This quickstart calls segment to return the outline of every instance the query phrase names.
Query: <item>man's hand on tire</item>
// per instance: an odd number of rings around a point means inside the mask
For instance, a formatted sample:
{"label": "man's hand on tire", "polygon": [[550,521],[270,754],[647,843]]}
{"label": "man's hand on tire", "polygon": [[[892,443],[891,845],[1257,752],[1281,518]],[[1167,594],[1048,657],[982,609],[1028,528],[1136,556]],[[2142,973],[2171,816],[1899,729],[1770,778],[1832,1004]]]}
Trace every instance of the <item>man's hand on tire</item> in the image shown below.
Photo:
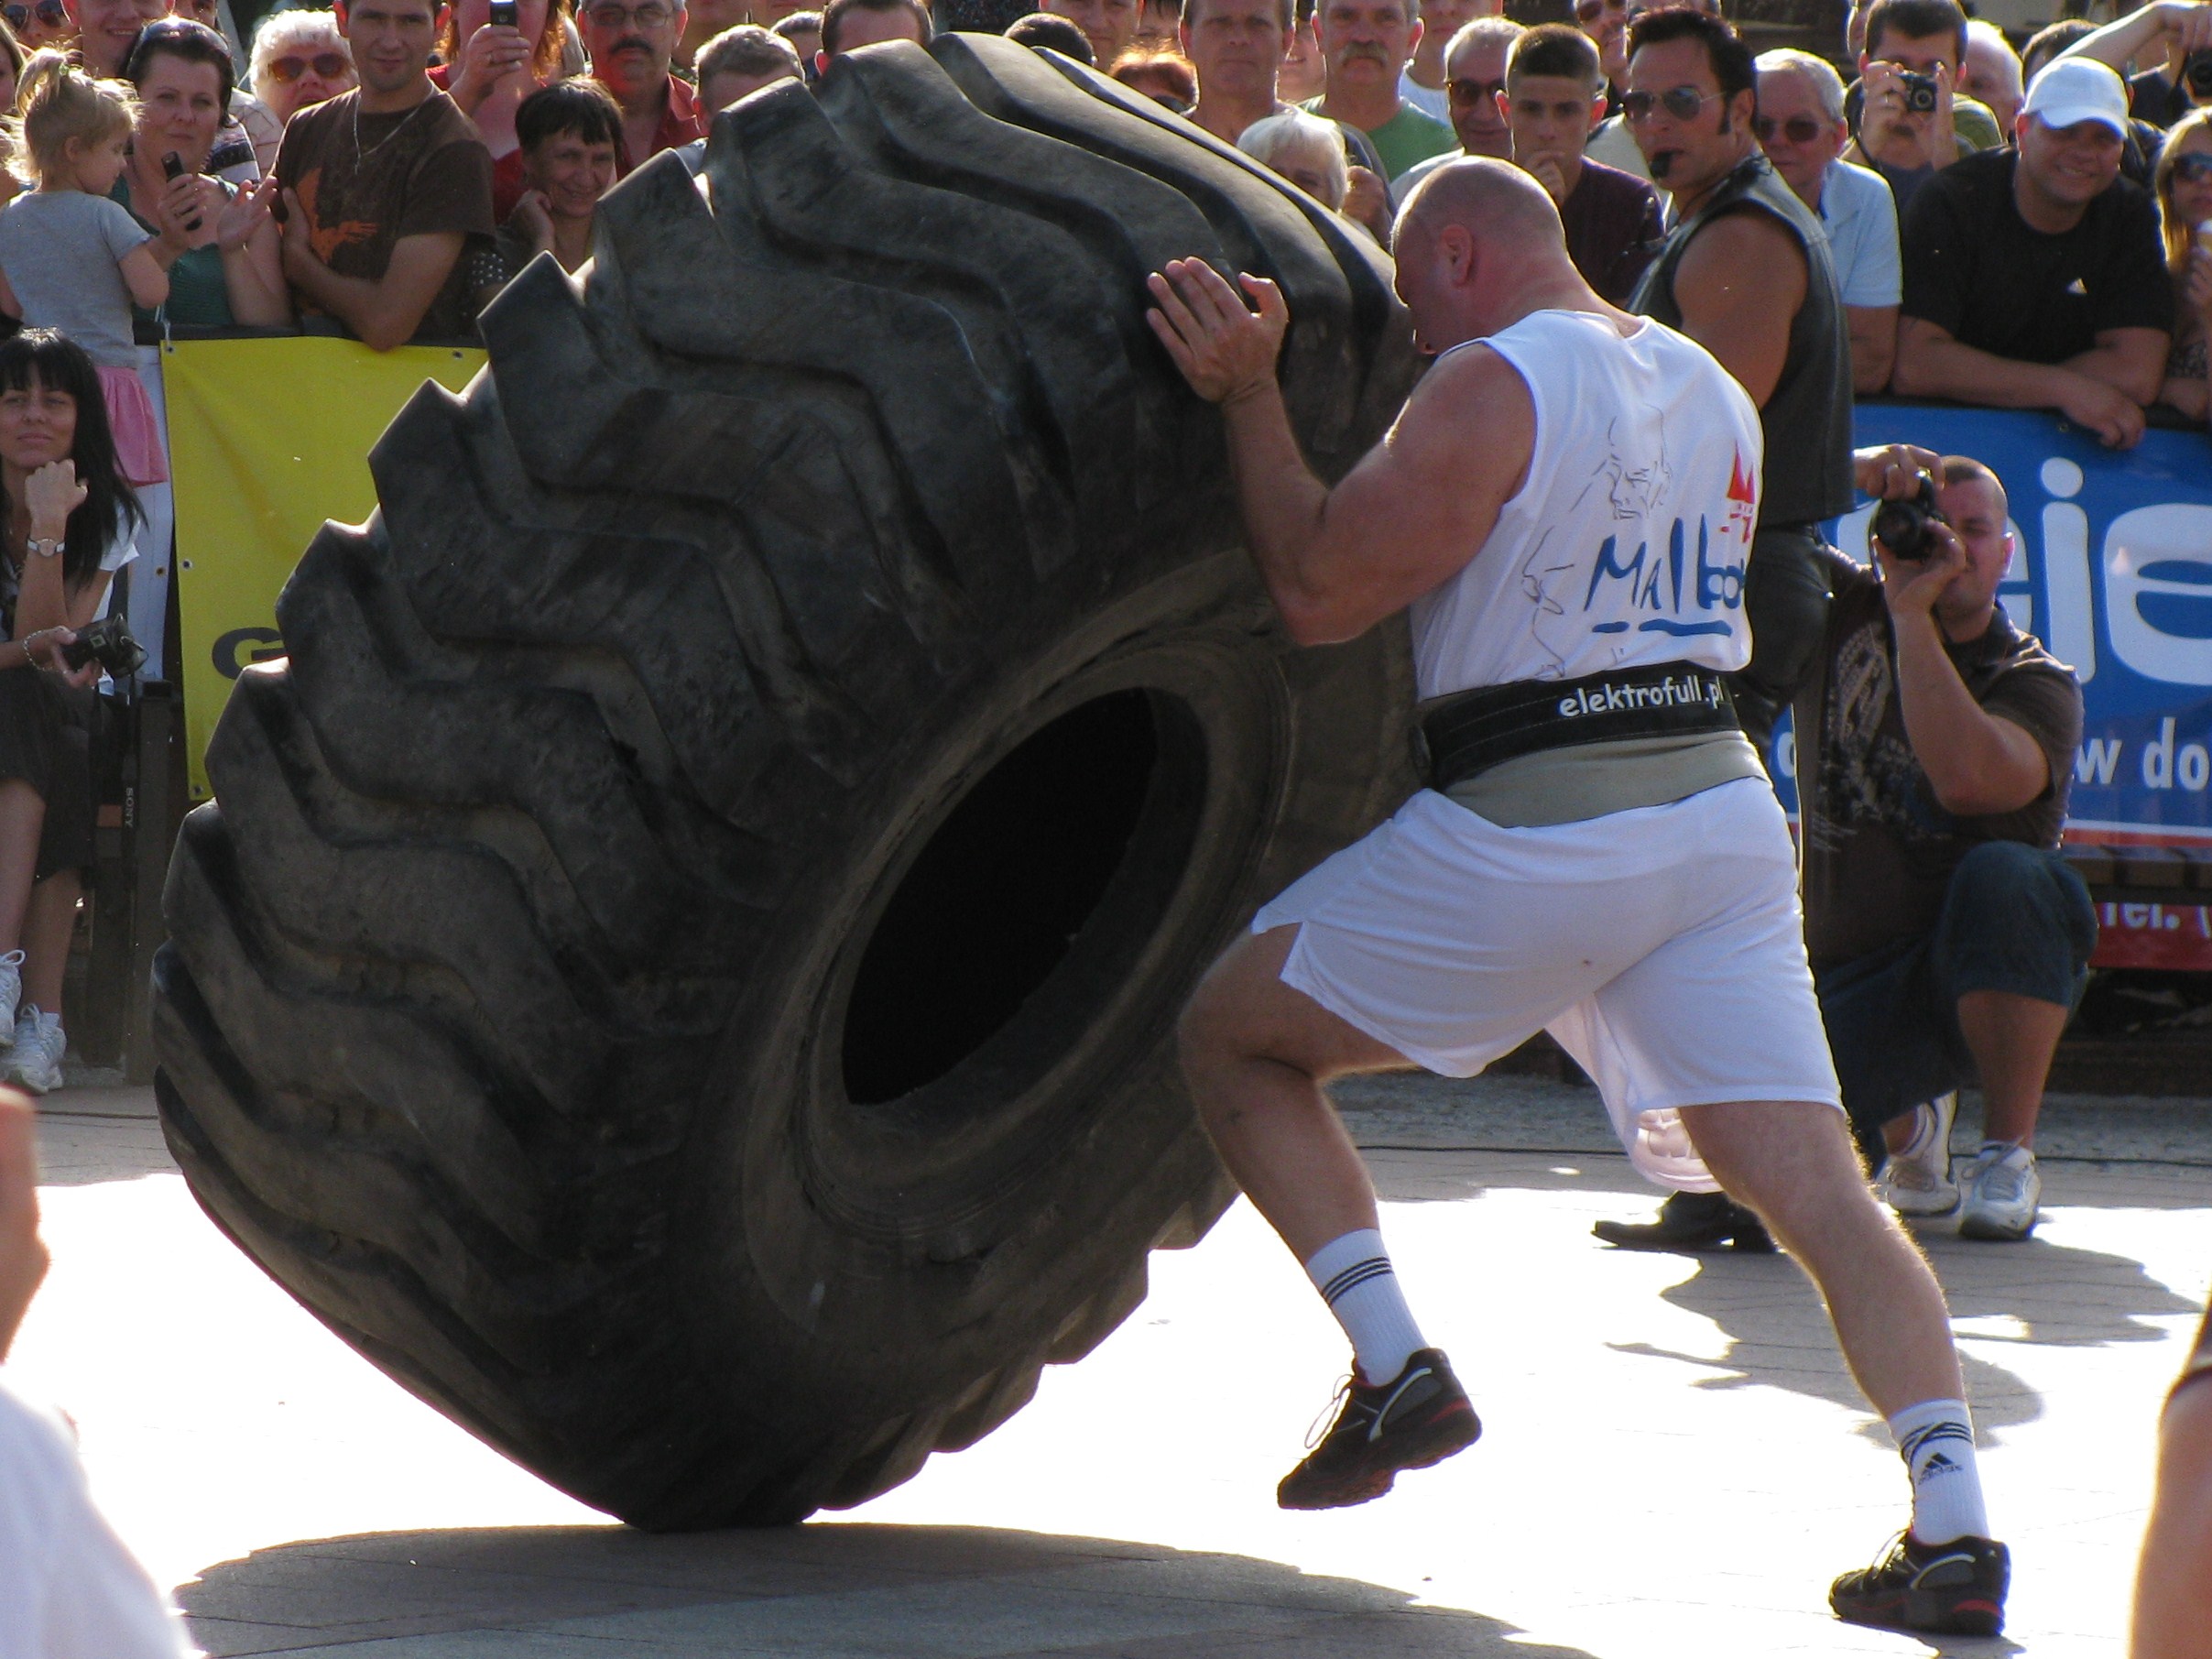
{"label": "man's hand on tire", "polygon": [[1227,407],[1276,386],[1276,363],[1288,321],[1288,309],[1275,283],[1248,274],[1239,275],[1243,296],[1203,260],[1194,258],[1171,261],[1147,281],[1156,304],[1146,318],[1194,391],[1206,400]]}

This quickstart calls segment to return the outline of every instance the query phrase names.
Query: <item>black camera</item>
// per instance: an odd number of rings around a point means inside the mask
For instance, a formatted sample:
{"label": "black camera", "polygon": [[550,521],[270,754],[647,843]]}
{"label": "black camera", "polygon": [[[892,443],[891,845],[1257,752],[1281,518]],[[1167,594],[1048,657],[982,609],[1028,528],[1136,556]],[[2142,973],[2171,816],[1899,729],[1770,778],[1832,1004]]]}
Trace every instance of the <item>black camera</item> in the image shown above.
{"label": "black camera", "polygon": [[2198,100],[2212,100],[2212,48],[2193,52],[2186,59],[2184,71],[2184,78],[2191,93]]}
{"label": "black camera", "polygon": [[1930,525],[1945,522],[1938,507],[1933,476],[1923,471],[1919,475],[1917,490],[1912,497],[1882,499],[1877,507],[1870,524],[1871,532],[1893,558],[1902,562],[1923,562],[1937,552],[1940,545]]}
{"label": "black camera", "polygon": [[1898,75],[1905,114],[1932,114],[1936,109],[1938,83],[1934,77],[1901,69]]}
{"label": "black camera", "polygon": [[136,673],[147,659],[145,649],[130,632],[122,616],[111,615],[77,631],[75,641],[60,648],[63,660],[71,670],[80,668],[95,660],[109,676],[119,681]]}

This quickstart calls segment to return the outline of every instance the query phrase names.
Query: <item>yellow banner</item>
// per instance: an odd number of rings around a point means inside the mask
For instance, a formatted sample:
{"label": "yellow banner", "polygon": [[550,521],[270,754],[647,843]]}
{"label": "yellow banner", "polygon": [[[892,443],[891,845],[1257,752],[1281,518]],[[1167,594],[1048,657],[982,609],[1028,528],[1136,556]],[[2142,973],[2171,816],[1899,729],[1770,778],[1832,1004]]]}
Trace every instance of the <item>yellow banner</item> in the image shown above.
{"label": "yellow banner", "polygon": [[483,351],[421,346],[378,354],[354,341],[311,336],[169,343],[161,354],[176,515],[177,570],[191,785],[194,800],[208,799],[205,747],[242,668],[284,654],[273,615],[277,597],[303,551],[325,521],[365,522],[376,500],[365,458],[387,424],[427,377],[459,391],[486,360]]}

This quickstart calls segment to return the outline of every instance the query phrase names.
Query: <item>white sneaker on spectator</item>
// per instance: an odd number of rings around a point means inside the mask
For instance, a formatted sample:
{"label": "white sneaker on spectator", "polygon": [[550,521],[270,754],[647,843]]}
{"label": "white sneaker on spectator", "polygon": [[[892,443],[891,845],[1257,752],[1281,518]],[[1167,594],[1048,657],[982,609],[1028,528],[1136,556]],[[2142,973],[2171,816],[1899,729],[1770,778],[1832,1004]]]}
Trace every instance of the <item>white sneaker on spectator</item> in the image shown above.
{"label": "white sneaker on spectator", "polygon": [[1963,1238],[1989,1241],[2018,1241],[2026,1239],[2038,1221],[2041,1182],[2033,1153],[2026,1148],[2001,1142],[1986,1142],[1962,1178],[1963,1206],[1959,1231]]}
{"label": "white sneaker on spectator", "polygon": [[24,951],[18,949],[0,955],[0,1049],[12,1045],[21,992],[21,968],[26,959]]}
{"label": "white sneaker on spectator", "polygon": [[1876,1190],[1898,1215],[1919,1218],[1948,1216],[1960,1205],[1960,1188],[1951,1177],[1949,1142],[1958,1098],[1954,1090],[1915,1108],[1912,1116],[1912,1138],[1903,1150],[1891,1152]]}
{"label": "white sneaker on spectator", "polygon": [[35,1004],[24,1005],[14,1024],[12,1048],[4,1067],[0,1067],[0,1078],[16,1083],[34,1094],[42,1096],[63,1086],[62,1062],[68,1047],[60,1015],[41,1012]]}

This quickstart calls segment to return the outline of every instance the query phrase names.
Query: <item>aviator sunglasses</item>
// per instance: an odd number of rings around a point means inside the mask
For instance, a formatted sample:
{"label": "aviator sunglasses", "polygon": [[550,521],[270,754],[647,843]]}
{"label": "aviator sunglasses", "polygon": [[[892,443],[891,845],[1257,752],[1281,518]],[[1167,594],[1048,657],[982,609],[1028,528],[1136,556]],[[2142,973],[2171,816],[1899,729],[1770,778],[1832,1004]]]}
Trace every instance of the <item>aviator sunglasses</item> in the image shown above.
{"label": "aviator sunglasses", "polygon": [[1631,91],[1621,95],[1621,110],[1629,123],[1642,123],[1651,118],[1655,112],[1661,110],[1677,122],[1692,121],[1707,103],[1720,101],[1720,93],[1704,93],[1694,86],[1683,85],[1655,94],[1645,91]]}
{"label": "aviator sunglasses", "polygon": [[7,4],[0,6],[0,16],[4,16],[11,29],[19,33],[27,29],[35,18],[40,26],[51,29],[65,27],[68,16],[60,0],[38,0],[38,4]]}
{"label": "aviator sunglasses", "polygon": [[289,84],[299,80],[311,70],[323,81],[337,80],[346,75],[352,67],[348,59],[337,52],[323,52],[309,58],[289,56],[273,59],[267,66],[267,74],[278,83]]}
{"label": "aviator sunglasses", "polygon": [[1752,123],[1755,135],[1762,144],[1771,143],[1778,133],[1790,144],[1801,146],[1811,144],[1821,135],[1821,124],[1807,115],[1797,115],[1780,122],[1771,117],[1759,116]]}
{"label": "aviator sunglasses", "polygon": [[2181,181],[2194,184],[2212,180],[2212,152],[2196,151],[2182,155],[2174,159],[2171,176]]}

